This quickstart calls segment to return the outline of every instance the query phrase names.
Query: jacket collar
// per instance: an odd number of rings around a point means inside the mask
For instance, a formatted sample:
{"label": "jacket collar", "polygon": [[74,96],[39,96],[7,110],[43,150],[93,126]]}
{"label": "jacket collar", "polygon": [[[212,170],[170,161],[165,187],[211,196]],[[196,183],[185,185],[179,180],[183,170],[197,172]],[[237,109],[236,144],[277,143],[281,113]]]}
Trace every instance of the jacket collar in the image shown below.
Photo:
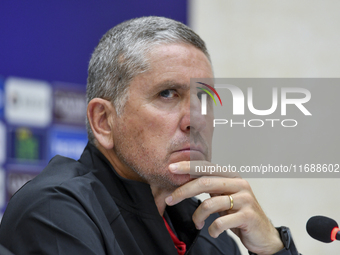
{"label": "jacket collar", "polygon": [[94,174],[105,187],[118,205],[122,206],[126,209],[130,208],[144,214],[151,215],[159,215],[157,207],[149,184],[124,178],[118,174],[103,154],[92,144],[88,143],[79,161],[84,164],[93,169]]}
{"label": "jacket collar", "polygon": [[[79,161],[79,162],[88,166],[94,174],[105,187],[117,205],[127,211],[146,219],[152,219],[156,221],[161,225],[164,225],[163,220],[159,213],[149,184],[127,179],[120,176],[115,170],[103,154],[92,144],[88,143]],[[200,202],[195,199],[187,199],[174,206],[167,206],[166,211],[168,214],[180,240],[184,241],[187,245],[188,250],[197,237],[200,231],[196,229],[192,219],[192,215],[197,208]],[[165,226],[163,226],[165,231]]]}

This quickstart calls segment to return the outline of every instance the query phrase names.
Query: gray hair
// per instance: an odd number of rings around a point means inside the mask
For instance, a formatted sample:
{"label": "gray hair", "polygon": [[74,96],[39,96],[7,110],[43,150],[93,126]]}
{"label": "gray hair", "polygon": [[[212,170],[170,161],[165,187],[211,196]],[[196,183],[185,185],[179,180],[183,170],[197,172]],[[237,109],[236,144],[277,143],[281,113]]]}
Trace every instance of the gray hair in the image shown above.
{"label": "gray hair", "polygon": [[[115,108],[119,116],[122,112],[128,96],[128,86],[133,78],[149,69],[149,65],[147,55],[155,46],[164,44],[181,43],[192,45],[201,50],[207,57],[210,62],[210,57],[203,40],[187,26],[177,21],[162,17],[152,17],[139,18],[126,21],[110,29],[101,39],[93,53],[89,64],[87,84],[87,105],[93,98],[102,98],[111,101]],[[89,141],[93,144],[95,139],[87,118],[86,125]]]}

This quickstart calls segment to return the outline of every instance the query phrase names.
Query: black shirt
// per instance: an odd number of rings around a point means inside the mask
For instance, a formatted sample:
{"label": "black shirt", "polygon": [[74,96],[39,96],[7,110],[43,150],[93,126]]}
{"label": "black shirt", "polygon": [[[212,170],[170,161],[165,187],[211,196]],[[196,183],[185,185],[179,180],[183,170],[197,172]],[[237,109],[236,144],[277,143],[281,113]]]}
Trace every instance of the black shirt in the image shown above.
{"label": "black shirt", "polygon": [[[11,199],[2,220],[0,227],[0,243],[16,254],[80,254],[84,255],[121,254],[167,254],[177,255],[177,251],[156,206],[149,184],[126,179],[119,176],[108,161],[95,146],[88,144],[79,161],[59,156],[54,157],[43,171],[35,178],[19,190]],[[195,199],[187,199],[176,205],[166,208],[166,212],[179,239],[187,244],[187,254],[227,254],[240,255],[236,242],[224,232],[216,239],[211,237],[207,232],[208,227],[219,215],[211,215],[206,221],[204,228],[200,231],[196,229],[192,219],[192,215],[200,203]]]}

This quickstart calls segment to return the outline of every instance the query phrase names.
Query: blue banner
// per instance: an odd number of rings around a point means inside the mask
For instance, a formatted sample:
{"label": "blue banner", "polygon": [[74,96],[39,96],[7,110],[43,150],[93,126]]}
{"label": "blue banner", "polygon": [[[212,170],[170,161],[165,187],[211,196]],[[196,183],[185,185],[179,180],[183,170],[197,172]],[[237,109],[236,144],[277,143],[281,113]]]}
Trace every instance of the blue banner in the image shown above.
{"label": "blue banner", "polygon": [[84,149],[88,141],[87,137],[87,133],[85,128],[76,128],[58,127],[54,127],[50,130],[49,141],[49,159],[56,155],[60,155],[64,156],[78,160]]}
{"label": "blue banner", "polygon": [[4,113],[5,98],[4,89],[4,81],[2,77],[0,77],[0,120],[3,119]]}

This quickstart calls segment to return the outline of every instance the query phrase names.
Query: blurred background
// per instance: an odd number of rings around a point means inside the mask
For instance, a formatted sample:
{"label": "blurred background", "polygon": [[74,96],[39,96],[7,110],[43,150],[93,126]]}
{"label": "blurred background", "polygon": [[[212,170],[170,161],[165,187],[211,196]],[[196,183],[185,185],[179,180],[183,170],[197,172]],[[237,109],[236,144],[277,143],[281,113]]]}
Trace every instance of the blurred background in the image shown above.
{"label": "blurred background", "polygon": [[[340,2],[335,0],[316,1],[312,0],[260,1],[241,0],[237,1],[223,0],[194,0],[190,1],[180,0],[165,1],[147,0],[107,1],[103,2],[85,1],[44,1],[34,0],[30,1],[1,1],[0,6],[0,208],[2,213],[5,209],[7,202],[16,190],[39,173],[54,155],[59,154],[78,159],[87,141],[85,126],[85,90],[87,75],[87,66],[92,52],[103,34],[118,23],[131,18],[152,15],[168,17],[183,22],[195,30],[205,41],[210,52],[216,77],[221,78],[250,77],[301,78],[339,77],[340,69],[340,20],[339,16]],[[340,208],[336,189],[339,185],[339,179],[249,179],[252,188],[264,210],[275,226],[285,225],[291,228],[296,245],[301,253],[314,255],[327,254],[334,255],[340,253],[340,243],[324,244],[310,238],[305,230],[306,221],[313,215],[326,215],[340,222]],[[241,244],[242,254],[248,254]]]}

